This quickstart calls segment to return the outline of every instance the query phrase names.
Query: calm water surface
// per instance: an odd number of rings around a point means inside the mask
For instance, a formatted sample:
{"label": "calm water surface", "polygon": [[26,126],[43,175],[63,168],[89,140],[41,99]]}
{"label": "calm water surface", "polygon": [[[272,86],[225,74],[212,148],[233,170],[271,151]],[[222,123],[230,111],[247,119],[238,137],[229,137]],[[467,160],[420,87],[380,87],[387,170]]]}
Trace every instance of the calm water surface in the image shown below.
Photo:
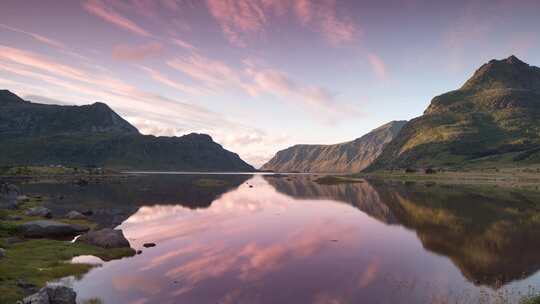
{"label": "calm water surface", "polygon": [[[134,248],[143,250],[142,255],[104,263],[79,279],[69,278],[65,280],[76,289],[80,302],[98,297],[104,303],[457,303],[516,303],[521,296],[535,291],[540,284],[540,275],[535,274],[540,267],[540,204],[537,195],[490,188],[484,188],[373,182],[325,186],[314,183],[311,176],[274,177],[270,176],[199,175],[165,176],[155,175],[135,178],[119,184],[91,185],[82,189],[69,185],[26,185],[28,191],[47,191],[54,197],[61,197],[51,206],[62,212],[83,205],[97,211],[96,219],[104,225],[119,225]],[[145,249],[141,244],[154,241],[157,247]],[[77,261],[96,260],[83,257]]]}

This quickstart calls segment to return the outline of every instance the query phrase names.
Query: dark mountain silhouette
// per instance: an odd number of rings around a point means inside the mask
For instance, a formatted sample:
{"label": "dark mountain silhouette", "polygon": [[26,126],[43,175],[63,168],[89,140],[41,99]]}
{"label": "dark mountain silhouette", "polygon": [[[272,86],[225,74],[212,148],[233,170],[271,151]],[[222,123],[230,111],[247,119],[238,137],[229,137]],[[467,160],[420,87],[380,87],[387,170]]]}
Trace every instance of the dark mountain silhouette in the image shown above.
{"label": "dark mountain silhouette", "polygon": [[246,163],[236,154],[226,150],[207,135],[194,133],[179,137],[158,137],[147,135],[141,135],[137,129],[122,118],[104,103],[81,106],[67,106],[39,104],[26,101],[11,92],[4,90],[0,92],[0,142],[2,153],[0,153],[0,166],[27,165],[43,165],[60,164],[70,166],[95,166],[119,169],[152,170],[219,171],[254,171],[253,167]]}

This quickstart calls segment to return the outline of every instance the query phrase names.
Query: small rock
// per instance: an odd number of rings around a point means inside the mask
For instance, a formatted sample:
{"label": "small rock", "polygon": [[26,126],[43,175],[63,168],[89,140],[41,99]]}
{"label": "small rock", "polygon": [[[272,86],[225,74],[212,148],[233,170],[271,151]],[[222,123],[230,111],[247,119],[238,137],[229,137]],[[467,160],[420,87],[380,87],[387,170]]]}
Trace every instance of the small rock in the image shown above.
{"label": "small rock", "polygon": [[22,301],[16,302],[19,304],[51,304],[49,300],[49,297],[46,291],[46,290],[43,289],[38,292],[27,297],[25,297]]}
{"label": "small rock", "polygon": [[52,218],[52,214],[50,210],[48,208],[42,207],[34,207],[27,210],[25,214],[28,216],[36,216],[48,218]]}
{"label": "small rock", "polygon": [[92,216],[94,213],[92,210],[88,209],[81,212],[81,213],[86,216]]}
{"label": "small rock", "polygon": [[37,238],[46,237],[63,237],[74,236],[89,230],[89,228],[84,226],[78,225],[69,224],[48,220],[40,220],[36,221],[32,221],[18,225],[18,228],[22,233],[25,237]]}
{"label": "small rock", "polygon": [[16,199],[18,203],[22,203],[30,201],[29,197],[25,195],[18,195]]}
{"label": "small rock", "polygon": [[142,254],[142,250],[137,250],[136,253],[138,255]]}
{"label": "small rock", "polygon": [[26,304],[76,304],[76,293],[70,288],[63,286],[46,286],[40,290],[36,293],[29,296],[25,298],[19,303]]}
{"label": "small rock", "polygon": [[148,248],[154,247],[157,245],[154,243],[145,243],[144,242],[143,247]]}
{"label": "small rock", "polygon": [[87,186],[89,184],[88,180],[84,179],[79,179],[79,180],[75,182],[75,184],[82,187],[83,186]]}
{"label": "small rock", "polygon": [[249,188],[253,188],[253,185],[249,185]]}
{"label": "small rock", "polygon": [[19,288],[23,289],[28,292],[34,292],[37,290],[37,286],[35,284],[29,283],[26,280],[22,279],[17,279],[16,284]]}
{"label": "small rock", "polygon": [[72,289],[65,286],[46,286],[45,289],[48,295],[50,304],[75,304],[76,302],[76,294]]}
{"label": "small rock", "polygon": [[77,220],[86,219],[88,218],[83,214],[77,211],[70,211],[70,212],[66,214],[66,218],[73,220]]}
{"label": "small rock", "polygon": [[5,256],[5,249],[1,248],[0,249],[0,258],[4,258]]}
{"label": "small rock", "polygon": [[1,183],[3,184],[0,184],[0,197],[11,198],[15,198],[21,194],[21,193],[18,187],[12,184],[5,183]]}
{"label": "small rock", "polygon": [[121,230],[116,230],[108,228],[95,231],[91,231],[80,236],[77,240],[78,241],[90,244],[96,246],[104,248],[113,248],[130,247],[129,241],[126,239]]}
{"label": "small rock", "polygon": [[19,237],[15,236],[13,237],[9,237],[4,239],[4,244],[7,246],[12,246],[10,245],[21,243],[25,241],[25,240]]}
{"label": "small rock", "polygon": [[5,219],[5,220],[10,221],[18,221],[24,219],[20,216],[16,215],[8,215]]}

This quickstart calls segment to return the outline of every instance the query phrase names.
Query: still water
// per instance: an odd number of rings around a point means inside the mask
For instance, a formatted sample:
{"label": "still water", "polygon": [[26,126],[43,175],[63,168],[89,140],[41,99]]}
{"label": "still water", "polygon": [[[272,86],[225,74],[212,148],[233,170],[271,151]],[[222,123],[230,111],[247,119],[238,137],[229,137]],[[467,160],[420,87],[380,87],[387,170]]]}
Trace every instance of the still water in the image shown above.
{"label": "still water", "polygon": [[[537,292],[540,282],[540,201],[539,195],[488,187],[483,188],[417,184],[389,183],[377,181],[336,185],[318,185],[313,176],[231,175],[152,175],[133,178],[121,183],[92,185],[81,189],[71,185],[26,185],[28,192],[47,192],[56,199],[50,206],[60,212],[85,207],[96,211],[95,219],[105,226],[117,226],[124,231],[133,248],[144,250],[140,256],[102,263],[81,278],[68,278],[63,280],[73,286],[80,302],[99,299],[103,303],[317,303],[517,303],[522,296]],[[142,245],[147,242],[157,243],[157,247],[145,249]],[[97,261],[82,256],[78,261]]]}

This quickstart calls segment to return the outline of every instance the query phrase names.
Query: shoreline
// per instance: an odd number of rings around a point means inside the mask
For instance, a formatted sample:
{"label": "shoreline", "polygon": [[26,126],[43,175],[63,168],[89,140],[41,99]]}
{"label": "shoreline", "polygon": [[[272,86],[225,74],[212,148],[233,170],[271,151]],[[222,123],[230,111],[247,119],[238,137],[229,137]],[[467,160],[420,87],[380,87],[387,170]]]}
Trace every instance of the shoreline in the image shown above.
{"label": "shoreline", "polygon": [[522,168],[511,168],[501,170],[497,172],[473,170],[469,171],[445,171],[432,173],[416,172],[409,173],[392,171],[382,171],[370,173],[365,173],[345,175],[335,175],[329,174],[316,180],[317,183],[325,185],[360,182],[360,180],[377,180],[403,182],[434,183],[449,185],[476,185],[483,186],[490,185],[498,187],[516,189],[523,189],[536,191],[540,191],[540,172],[527,170]]}

